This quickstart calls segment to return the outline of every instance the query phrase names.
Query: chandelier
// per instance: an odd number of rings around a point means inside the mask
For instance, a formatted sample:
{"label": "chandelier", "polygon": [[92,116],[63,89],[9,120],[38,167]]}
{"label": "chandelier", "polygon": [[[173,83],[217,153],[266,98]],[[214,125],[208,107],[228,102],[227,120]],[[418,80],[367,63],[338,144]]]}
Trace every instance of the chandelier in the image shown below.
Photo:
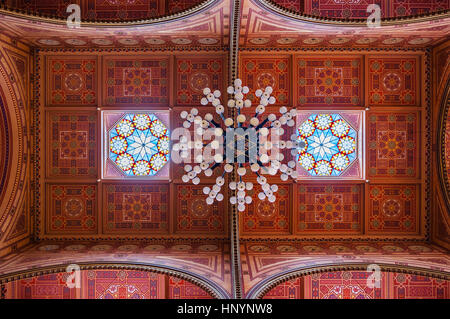
{"label": "chandelier", "polygon": [[[185,163],[193,151],[195,165],[185,164],[184,169],[185,173],[182,177],[183,183],[191,182],[196,185],[200,183],[199,175],[203,172],[206,177],[212,176],[215,170],[223,171],[221,175],[216,178],[216,183],[211,187],[204,187],[203,192],[206,196],[206,203],[210,205],[217,201],[221,201],[225,198],[221,192],[225,182],[225,174],[235,173],[236,179],[228,183],[229,189],[236,191],[235,195],[229,198],[230,204],[237,205],[238,211],[244,211],[247,204],[251,204],[253,199],[246,192],[252,190],[254,186],[252,182],[244,180],[248,169],[256,176],[256,180],[261,188],[257,198],[262,201],[267,200],[272,203],[276,201],[277,184],[269,184],[265,175],[273,176],[279,174],[282,181],[286,181],[289,177],[297,179],[296,163],[293,159],[283,164],[285,157],[282,151],[288,149],[293,157],[297,155],[299,144],[297,134],[292,134],[287,141],[279,140],[285,132],[283,126],[294,127],[296,115],[295,108],[288,111],[286,107],[280,107],[281,118],[274,114],[264,115],[267,106],[275,103],[276,99],[272,96],[273,88],[269,86],[263,90],[259,89],[254,92],[259,99],[259,105],[255,108],[254,113],[248,111],[243,114],[244,109],[251,109],[252,101],[245,96],[250,92],[248,86],[242,86],[241,79],[235,79],[234,86],[227,87],[227,93],[232,96],[227,103],[227,107],[236,110],[237,115],[234,119],[230,117],[226,118],[224,114],[225,109],[220,99],[222,93],[218,90],[212,91],[208,87],[203,90],[204,97],[200,100],[202,105],[212,104],[222,121],[218,123],[210,113],[200,116],[197,108],[181,112],[180,117],[184,119],[183,126],[185,130],[194,126],[194,140],[190,140],[190,133],[181,136],[178,143],[173,144],[173,150],[178,152]],[[208,138],[213,141],[208,142],[204,140]]]}

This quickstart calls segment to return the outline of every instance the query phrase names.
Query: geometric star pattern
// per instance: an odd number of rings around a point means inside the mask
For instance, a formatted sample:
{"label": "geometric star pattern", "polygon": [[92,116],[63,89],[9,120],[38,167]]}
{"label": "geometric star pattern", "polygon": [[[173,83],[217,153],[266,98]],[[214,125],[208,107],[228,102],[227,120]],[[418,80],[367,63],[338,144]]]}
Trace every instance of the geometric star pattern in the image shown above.
{"label": "geometric star pattern", "polygon": [[156,174],[169,160],[170,144],[169,137],[170,133],[163,123],[152,113],[126,113],[108,133],[109,145],[109,159],[114,163],[128,176],[151,176]]}
{"label": "geometric star pattern", "polygon": [[355,130],[338,114],[311,114],[307,120],[300,124],[297,131],[297,140],[299,144],[297,160],[304,169],[312,176],[339,176],[357,157],[356,144],[357,146],[357,135]]}

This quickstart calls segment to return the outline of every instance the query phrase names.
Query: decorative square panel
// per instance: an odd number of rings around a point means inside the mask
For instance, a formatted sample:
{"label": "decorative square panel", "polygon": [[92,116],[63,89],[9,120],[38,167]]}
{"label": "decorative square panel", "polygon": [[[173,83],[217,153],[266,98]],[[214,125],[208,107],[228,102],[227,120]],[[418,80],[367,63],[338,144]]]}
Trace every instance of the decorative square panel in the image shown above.
{"label": "decorative square panel", "polygon": [[246,193],[253,198],[252,203],[246,205],[246,210],[240,215],[242,233],[246,235],[249,234],[289,234],[290,230],[291,220],[290,215],[291,211],[292,185],[282,184],[278,184],[279,190],[275,193],[276,199],[275,203],[271,203],[266,199],[261,201],[258,197],[258,193],[262,191],[261,186],[255,183],[253,189]]}
{"label": "decorative square panel", "polygon": [[47,62],[47,79],[46,100],[48,106],[97,106],[97,79],[98,69],[97,58],[90,56],[69,58],[54,56],[49,56]]}
{"label": "decorative square panel", "polygon": [[316,234],[335,233],[352,234],[361,232],[362,200],[363,188],[361,184],[343,184],[299,184],[297,190],[297,209],[296,213],[297,225],[297,233],[302,234],[307,233]]}
{"label": "decorative square panel", "polygon": [[47,176],[52,177],[76,176],[93,177],[97,177],[97,154],[98,150],[97,129],[97,112],[81,111],[76,112],[72,111],[47,111],[47,124],[46,128],[47,140],[46,146],[47,150]]}
{"label": "decorative square panel", "polygon": [[141,183],[135,184],[121,183],[123,184],[103,184],[103,228],[105,233],[121,233],[129,235],[131,233],[137,234],[168,233],[169,211],[169,185],[160,183],[156,184],[145,184]]}
{"label": "decorative square panel", "polygon": [[87,270],[83,272],[83,283],[87,288],[84,293],[88,295],[82,298],[91,299],[164,299],[165,295],[165,275],[145,271],[123,270]]}
{"label": "decorative square panel", "polygon": [[111,111],[102,111],[102,128],[103,134],[102,145],[102,177],[105,179],[122,179],[126,178],[143,179],[151,179],[168,180],[170,172],[170,126],[169,111]]}
{"label": "decorative square panel", "polygon": [[364,111],[297,111],[296,133],[299,146],[298,151],[296,156],[298,179],[332,179],[336,178],[345,179],[364,179],[364,157],[362,157],[364,144]]}
{"label": "decorative square panel", "polygon": [[15,289],[17,298],[20,299],[77,299],[76,289],[72,289],[67,286],[66,273],[56,273],[54,274],[43,275],[19,280]]}
{"label": "decorative square panel", "polygon": [[348,57],[344,58],[334,57],[320,57],[316,58],[304,57],[299,57],[296,61],[297,83],[296,82],[297,98],[296,105],[303,106],[361,106],[363,102],[363,89],[362,67],[363,63],[361,57]]}
{"label": "decorative square panel", "polygon": [[169,102],[169,58],[157,57],[146,58],[140,57],[129,57],[106,57],[104,60],[104,94],[103,92],[104,105],[119,106],[141,106],[145,105],[156,106],[167,106]]}
{"label": "decorative square panel", "polygon": [[420,125],[420,117],[418,112],[370,112],[368,116],[368,176],[373,177],[418,177],[420,173],[418,168],[420,144],[418,137]]}
{"label": "decorative square panel", "polygon": [[263,299],[302,299],[303,291],[303,285],[302,283],[303,277],[297,277],[297,278],[289,280],[277,285],[266,293],[263,297]]}
{"label": "decorative square panel", "polygon": [[420,68],[418,58],[412,57],[384,58],[378,58],[372,57],[368,59],[368,85],[369,105],[392,106],[415,106],[419,105],[420,89],[417,83],[417,79]]}
{"label": "decorative square panel", "polygon": [[222,57],[198,58],[193,57],[189,58],[176,58],[176,89],[175,100],[177,105],[192,105],[199,106],[201,98],[203,97],[203,89],[207,87],[213,90],[218,90],[223,91],[224,83],[223,84],[224,74],[224,66]]}
{"label": "decorative square panel", "polygon": [[74,184],[70,185],[66,184],[47,184],[47,205],[46,216],[47,230],[48,234],[63,234],[68,235],[97,233],[98,218],[97,199],[97,184],[88,184],[82,185]]}
{"label": "decorative square panel", "polygon": [[276,99],[275,105],[284,105],[288,106],[291,102],[290,77],[291,62],[289,57],[284,57],[282,56],[266,58],[254,57],[247,57],[245,56],[241,58],[241,67],[240,72],[243,85],[248,86],[251,90],[247,97],[253,102],[257,101],[253,91],[260,89],[264,90],[267,86],[271,86],[273,89],[272,97],[273,95]]}
{"label": "decorative square panel", "polygon": [[[384,298],[384,291],[385,289],[373,287],[369,287],[367,284],[371,272],[365,271],[338,271],[336,272],[331,272],[321,273],[305,276],[304,283],[305,299],[380,299]],[[381,286],[383,287],[385,281],[383,273],[381,279]]]}
{"label": "decorative square panel", "polygon": [[206,202],[207,195],[203,194],[203,188],[208,185],[175,185],[175,198],[174,213],[176,217],[176,233],[186,232],[190,233],[195,232],[204,232],[212,235],[216,234],[219,235],[224,233],[225,229],[225,216],[226,199],[220,202],[214,201],[212,205],[208,205]]}
{"label": "decorative square panel", "polygon": [[449,299],[450,282],[448,281],[430,277],[425,277],[416,275],[397,273],[388,273],[390,280],[393,284],[393,296],[390,298],[397,299]]}
{"label": "decorative square panel", "polygon": [[382,233],[386,234],[405,233],[417,233],[419,225],[418,217],[420,198],[420,189],[418,185],[387,185],[379,184],[377,185],[370,185],[369,190],[369,210],[367,214],[367,229],[369,233]]}

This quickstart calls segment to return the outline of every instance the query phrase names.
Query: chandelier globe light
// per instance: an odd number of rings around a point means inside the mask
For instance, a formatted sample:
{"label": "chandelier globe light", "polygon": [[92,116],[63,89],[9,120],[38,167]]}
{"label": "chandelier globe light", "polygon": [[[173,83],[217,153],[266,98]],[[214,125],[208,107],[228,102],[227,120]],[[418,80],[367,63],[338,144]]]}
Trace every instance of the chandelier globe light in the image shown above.
{"label": "chandelier globe light", "polygon": [[[235,172],[236,179],[228,183],[228,189],[235,191],[235,195],[229,198],[230,203],[237,206],[238,211],[243,212],[248,204],[252,204],[253,198],[246,193],[256,187],[252,182],[244,180],[247,173],[247,167],[254,174],[261,190],[258,194],[258,199],[262,201],[267,200],[272,203],[276,201],[276,194],[279,187],[275,184],[269,184],[265,175],[273,176],[279,174],[282,181],[297,178],[296,163],[294,159],[284,163],[285,156],[281,151],[289,148],[293,159],[297,155],[298,149],[297,134],[292,134],[289,141],[279,140],[285,133],[284,125],[291,127],[295,126],[296,109],[289,110],[285,107],[280,107],[279,111],[281,115],[278,119],[274,113],[264,116],[266,107],[275,103],[276,99],[272,94],[274,89],[268,85],[264,90],[256,89],[255,96],[260,99],[253,116],[249,116],[242,113],[243,109],[251,109],[252,101],[245,96],[250,92],[248,86],[242,86],[241,79],[236,79],[233,86],[227,87],[227,93],[232,96],[227,102],[227,107],[238,111],[235,119],[224,115],[225,109],[220,99],[222,93],[218,90],[212,91],[209,87],[203,90],[204,97],[199,102],[204,106],[211,104],[221,119],[221,123],[216,122],[212,114],[208,113],[201,117],[197,108],[181,112],[180,117],[184,119],[183,128],[188,129],[194,126],[194,141],[190,140],[185,136],[181,136],[179,142],[173,145],[173,150],[179,152],[181,158],[186,160],[193,150],[195,154],[194,159],[195,165],[185,164],[184,169],[185,173],[182,177],[182,181],[186,183],[191,182],[197,186],[200,182],[199,174],[203,172],[206,177],[211,177],[215,170],[223,169],[222,175],[216,178],[215,184],[211,187],[205,186],[202,191],[206,196],[206,204],[211,205],[216,201],[221,202],[224,198],[222,188],[225,184],[225,175]],[[202,139],[208,135],[215,137],[213,141],[206,143]],[[216,152],[214,156],[204,156],[206,149]],[[271,154],[266,153],[270,150]]]}

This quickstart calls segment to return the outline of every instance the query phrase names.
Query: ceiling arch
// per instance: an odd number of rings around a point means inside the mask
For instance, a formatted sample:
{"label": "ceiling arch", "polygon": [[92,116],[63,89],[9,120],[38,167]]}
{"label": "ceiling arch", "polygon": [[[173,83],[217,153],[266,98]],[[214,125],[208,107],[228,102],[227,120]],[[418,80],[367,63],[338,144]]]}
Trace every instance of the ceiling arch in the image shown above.
{"label": "ceiling arch", "polygon": [[418,17],[404,17],[396,19],[382,19],[380,27],[368,27],[366,20],[325,18],[302,14],[288,10],[268,0],[243,0],[242,26],[239,39],[240,47],[251,48],[315,46],[368,48],[379,47],[427,47],[441,42],[449,33],[449,26],[450,14],[448,10],[434,14]]}
{"label": "ceiling arch", "polygon": [[26,203],[27,175],[29,170],[28,161],[28,151],[27,122],[25,109],[27,102],[27,97],[25,91],[24,84],[18,72],[10,60],[11,56],[0,48],[0,54],[4,54],[5,58],[0,61],[0,84],[1,124],[3,127],[1,135],[2,139],[1,152],[2,159],[0,171],[0,189],[3,189],[0,193],[0,249],[5,249],[8,245],[8,235],[15,221],[25,208]]}
{"label": "ceiling arch", "polygon": [[[351,262],[347,264],[337,264],[331,263],[323,265],[318,265],[303,267],[299,267],[289,271],[280,273],[269,277],[263,280],[252,288],[246,295],[246,299],[260,299],[270,290],[280,284],[289,280],[313,274],[340,271],[366,271],[369,265],[374,263],[369,263],[363,261],[355,263]],[[399,266],[393,260],[389,263],[376,263],[382,272],[393,272],[411,274],[448,280],[450,279],[448,272],[438,271],[428,268],[408,266]]]}
{"label": "ceiling arch", "polygon": [[[128,270],[149,272],[168,275],[177,278],[185,280],[203,289],[216,299],[228,299],[229,297],[227,293],[219,286],[207,278],[201,276],[178,268],[155,264],[141,263],[116,263],[97,262],[93,261],[91,262],[81,263],[77,264],[81,270]],[[0,284],[4,284],[12,281],[50,274],[66,272],[67,267],[72,263],[64,263],[43,267],[39,267],[1,275],[0,278]]]}
{"label": "ceiling arch", "polygon": [[[79,5],[81,9],[81,20],[84,22],[99,23],[140,22],[148,22],[159,19],[173,19],[203,9],[217,0],[159,0],[137,1],[111,0],[74,0],[69,3]],[[37,18],[42,18],[65,21],[69,15],[66,11],[69,2],[63,0],[49,1],[27,0],[7,0],[3,2],[3,10],[22,15]]]}
{"label": "ceiling arch", "polygon": [[66,24],[66,20],[61,18],[38,16],[13,11],[0,7],[0,32],[34,47],[53,48],[59,48],[63,47],[74,49],[98,47],[103,48],[119,47],[128,48],[134,47],[146,48],[168,48],[172,49],[194,47],[217,48],[228,44],[229,4],[226,0],[207,0],[192,8],[173,14],[154,18],[129,21],[124,20],[114,21],[101,20],[87,21],[81,21],[79,28],[69,28]]}
{"label": "ceiling arch", "polygon": [[[450,212],[450,111],[450,62],[447,63],[443,71],[442,79],[439,86],[437,103],[439,106],[439,121],[437,129],[437,144],[439,148],[438,155],[438,173],[441,186],[446,205],[446,210]],[[443,222],[448,222],[448,213],[445,219]]]}

